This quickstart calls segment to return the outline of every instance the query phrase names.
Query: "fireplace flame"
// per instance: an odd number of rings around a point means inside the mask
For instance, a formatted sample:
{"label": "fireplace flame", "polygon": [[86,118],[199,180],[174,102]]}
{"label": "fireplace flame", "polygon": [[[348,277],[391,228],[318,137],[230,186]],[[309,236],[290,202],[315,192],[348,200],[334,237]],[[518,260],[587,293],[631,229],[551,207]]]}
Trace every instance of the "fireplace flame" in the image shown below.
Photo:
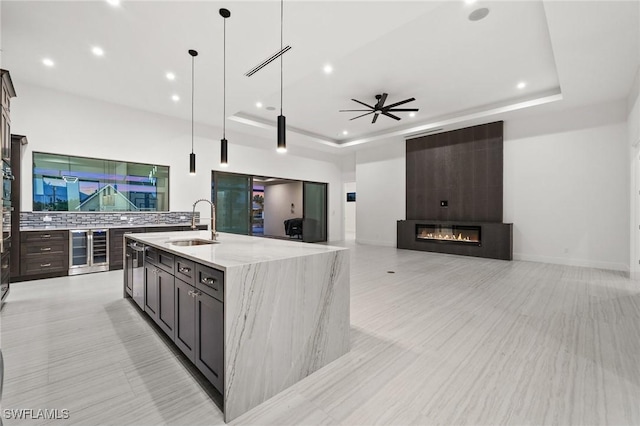
{"label": "fireplace flame", "polygon": [[476,236],[472,239],[469,235],[464,235],[460,232],[457,236],[454,234],[444,234],[440,233],[436,234],[435,233],[427,232],[427,230],[422,230],[418,236],[418,237],[422,239],[447,240],[451,240],[465,242],[479,242]]}

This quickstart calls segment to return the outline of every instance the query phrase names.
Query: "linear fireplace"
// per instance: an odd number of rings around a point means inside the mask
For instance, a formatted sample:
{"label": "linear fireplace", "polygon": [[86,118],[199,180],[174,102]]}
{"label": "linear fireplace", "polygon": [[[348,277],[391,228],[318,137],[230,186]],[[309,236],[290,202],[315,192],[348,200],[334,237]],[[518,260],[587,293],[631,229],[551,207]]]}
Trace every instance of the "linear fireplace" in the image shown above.
{"label": "linear fireplace", "polygon": [[432,218],[420,220],[402,220],[397,222],[397,248],[425,251],[472,256],[498,259],[511,260],[513,256],[513,224],[490,222],[466,222],[440,221]]}
{"label": "linear fireplace", "polygon": [[440,243],[446,243],[461,244],[481,246],[481,226],[430,224],[416,224],[416,241],[434,241]]}

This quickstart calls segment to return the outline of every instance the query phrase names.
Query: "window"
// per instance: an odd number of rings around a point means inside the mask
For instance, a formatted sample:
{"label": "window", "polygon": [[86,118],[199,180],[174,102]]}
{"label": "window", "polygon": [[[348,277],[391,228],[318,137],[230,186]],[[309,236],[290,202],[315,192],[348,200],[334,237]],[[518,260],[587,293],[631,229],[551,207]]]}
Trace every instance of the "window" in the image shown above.
{"label": "window", "polygon": [[169,166],[164,166],[52,154],[33,152],[33,211],[169,211]]}

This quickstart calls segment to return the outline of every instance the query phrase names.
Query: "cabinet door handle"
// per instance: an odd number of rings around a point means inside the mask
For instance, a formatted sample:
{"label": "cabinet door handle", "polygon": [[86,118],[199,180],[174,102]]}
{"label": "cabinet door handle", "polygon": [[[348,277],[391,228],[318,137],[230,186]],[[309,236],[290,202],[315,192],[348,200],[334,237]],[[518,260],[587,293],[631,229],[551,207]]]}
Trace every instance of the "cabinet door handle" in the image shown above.
{"label": "cabinet door handle", "polygon": [[41,234],[41,239],[44,239],[49,238],[52,236],[49,234],[43,234],[42,236]]}
{"label": "cabinet door handle", "polygon": [[50,251],[53,249],[50,247],[44,247],[39,249],[41,250],[39,251]]}
{"label": "cabinet door handle", "polygon": [[214,278],[207,277],[203,277],[201,280],[201,282],[202,284],[211,285],[215,284],[217,280]]}
{"label": "cabinet door handle", "polygon": [[191,272],[191,268],[185,267],[180,267],[178,268],[179,272],[183,273],[187,273]]}
{"label": "cabinet door handle", "polygon": [[43,264],[40,264],[40,267],[50,267],[51,265],[51,263],[47,263]]}
{"label": "cabinet door handle", "polygon": [[125,256],[128,258],[132,257],[131,256],[128,252]]}
{"label": "cabinet door handle", "polygon": [[194,292],[193,290],[189,290],[188,293],[188,295],[192,297],[194,296]]}

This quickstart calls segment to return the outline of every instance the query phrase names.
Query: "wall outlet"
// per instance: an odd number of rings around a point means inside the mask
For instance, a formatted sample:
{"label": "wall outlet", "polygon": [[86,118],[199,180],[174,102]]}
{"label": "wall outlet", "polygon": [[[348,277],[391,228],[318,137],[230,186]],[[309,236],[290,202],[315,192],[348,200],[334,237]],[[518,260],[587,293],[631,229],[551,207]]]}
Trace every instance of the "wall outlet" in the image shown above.
{"label": "wall outlet", "polygon": [[125,216],[120,216],[120,220],[125,221],[127,220],[127,217]]}
{"label": "wall outlet", "polygon": [[42,218],[43,222],[51,222],[52,220],[52,218],[51,217],[47,215],[48,216],[45,216]]}

